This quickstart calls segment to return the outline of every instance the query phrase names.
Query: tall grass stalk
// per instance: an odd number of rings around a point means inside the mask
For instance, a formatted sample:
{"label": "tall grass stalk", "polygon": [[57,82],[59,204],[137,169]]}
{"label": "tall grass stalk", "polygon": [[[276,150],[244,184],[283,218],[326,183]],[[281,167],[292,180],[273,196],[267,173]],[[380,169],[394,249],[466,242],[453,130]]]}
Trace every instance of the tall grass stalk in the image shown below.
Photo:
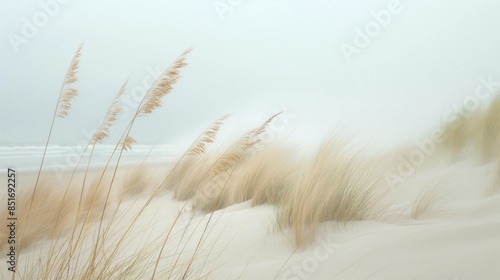
{"label": "tall grass stalk", "polygon": [[[120,150],[116,164],[112,174],[111,181],[107,192],[103,209],[97,232],[97,237],[96,244],[99,244],[104,217],[104,214],[107,208],[111,191],[122,155],[124,150],[129,149],[132,143],[135,142],[129,135],[134,124],[137,118],[142,116],[146,116],[162,105],[161,100],[166,94],[170,93],[174,85],[180,77],[180,69],[187,66],[186,60],[187,56],[191,51],[191,47],[181,54],[177,60],[164,72],[156,80],[148,90],[141,101],[136,112],[122,136],[120,141],[116,146],[114,152],[118,149]],[[151,201],[153,197],[150,197],[144,206],[130,225],[125,232],[124,236],[128,233],[135,221]],[[111,159],[110,157],[104,169],[98,182],[98,188]],[[115,255],[124,238],[121,238],[111,256]],[[95,262],[95,257],[92,255],[91,262],[92,266]]]}
{"label": "tall grass stalk", "polygon": [[[29,205],[28,215],[26,219],[26,223],[28,223],[32,207],[32,203],[34,199],[40,178],[44,163],[47,150],[52,134],[54,123],[57,116],[63,118],[67,116],[68,112],[71,107],[71,103],[72,99],[76,97],[79,92],[75,89],[69,87],[72,85],[78,80],[77,75],[83,42],[78,48],[66,72],[60,91],[57,103],[56,104],[49,131],[41,161],[40,167],[37,174],[35,183],[34,184],[32,198]],[[24,236],[24,233],[21,235]]]}

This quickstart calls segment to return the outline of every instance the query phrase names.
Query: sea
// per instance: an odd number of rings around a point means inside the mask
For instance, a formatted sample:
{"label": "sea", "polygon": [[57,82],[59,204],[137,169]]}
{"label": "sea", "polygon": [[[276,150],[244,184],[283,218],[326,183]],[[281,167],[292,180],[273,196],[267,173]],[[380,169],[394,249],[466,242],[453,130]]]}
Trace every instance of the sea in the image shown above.
{"label": "sea", "polygon": [[[113,153],[115,149],[115,145],[103,145],[96,145],[90,159],[91,147],[77,146],[49,145],[43,157],[45,146],[18,146],[14,145],[4,146],[0,146],[0,168],[10,168],[21,171],[33,171],[39,169],[44,158],[43,169],[64,170],[73,169],[76,167],[85,167],[91,158],[90,165],[93,168],[103,166],[109,162],[116,163],[120,152],[120,149]],[[129,165],[145,163],[167,163],[176,159],[179,155],[180,147],[172,145],[134,145],[130,151],[123,151],[120,160],[120,165]]]}

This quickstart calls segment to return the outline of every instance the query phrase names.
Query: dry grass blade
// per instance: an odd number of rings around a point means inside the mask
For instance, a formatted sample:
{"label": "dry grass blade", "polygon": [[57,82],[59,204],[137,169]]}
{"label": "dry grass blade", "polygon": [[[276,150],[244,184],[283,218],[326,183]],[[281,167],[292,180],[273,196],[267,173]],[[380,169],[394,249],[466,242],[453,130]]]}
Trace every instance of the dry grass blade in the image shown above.
{"label": "dry grass blade", "polygon": [[269,125],[281,112],[279,112],[271,117],[267,120],[259,127],[251,130],[246,133],[241,137],[239,141],[234,144],[233,147],[218,160],[210,170],[209,177],[217,176],[223,173],[230,168],[238,164],[244,157],[245,152],[246,152],[260,142],[259,136],[264,133]]}
{"label": "dry grass blade", "polygon": [[342,224],[352,221],[357,221],[369,219],[375,219],[380,216],[384,209],[380,203],[380,196],[383,192],[377,190],[383,179],[385,168],[385,163],[376,158],[366,158],[364,149],[359,147],[354,152],[346,141],[332,138],[321,146],[312,159],[309,166],[305,166],[304,178],[297,180],[297,182],[280,202],[278,210],[277,225],[282,229],[290,226],[294,234],[296,246],[301,247],[314,236],[319,224],[326,221],[336,221]]}
{"label": "dry grass blade", "polygon": [[434,185],[434,188],[428,188],[423,190],[418,196],[415,200],[411,211],[410,217],[413,219],[418,219],[435,209],[432,209],[435,205],[437,201],[437,190]]}
{"label": "dry grass blade", "polygon": [[219,130],[224,123],[224,121],[232,114],[228,114],[223,116],[218,119],[198,137],[198,138],[189,150],[188,149],[187,155],[191,156],[195,155],[199,155],[205,153],[205,148],[206,144],[214,142],[217,134]]}
{"label": "dry grass blade", "polygon": [[446,197],[442,194],[443,188],[439,187],[442,186],[447,185],[447,181],[449,181],[449,178],[443,176],[438,182],[423,189],[415,199],[413,203],[412,209],[410,215],[411,219],[418,219],[426,215],[444,213],[443,211],[439,209],[445,202]]}
{"label": "dry grass blade", "polygon": [[118,106],[120,99],[124,93],[128,82],[128,78],[127,81],[123,84],[118,93],[114,99],[104,119],[101,124],[97,130],[94,134],[91,140],[91,144],[94,145],[100,143],[109,136],[109,131],[112,125],[117,118],[118,114],[122,111],[122,107]]}
{"label": "dry grass blade", "polygon": [[[228,114],[221,117],[211,124],[206,130],[201,133],[181,157],[169,172],[163,181],[161,185],[162,188],[173,188],[175,185],[175,197],[182,200],[187,199],[192,195],[194,190],[200,183],[204,176],[199,174],[205,174],[206,172],[200,170],[210,170],[204,167],[210,166],[206,164],[207,160],[200,159],[201,155],[206,155],[205,146],[209,143],[213,143],[220,128],[224,122],[231,114]],[[192,175],[193,170],[198,170],[198,176],[189,176],[189,180],[185,180],[187,172]]]}
{"label": "dry grass blade", "polygon": [[252,199],[252,205],[257,205],[267,203],[273,204],[278,202],[282,193],[292,186],[300,177],[301,169],[301,163],[293,152],[291,154],[292,148],[275,145],[265,148],[236,170],[234,176],[229,180],[228,185],[232,187],[229,189],[228,202],[230,205],[243,202]]}
{"label": "dry grass blade", "polygon": [[266,131],[268,127],[277,116],[283,113],[281,110],[280,112],[279,112],[272,116],[267,120],[259,127],[248,132],[243,138],[246,138],[248,143],[246,149],[247,150],[252,148],[261,142],[261,139],[258,137]]}
{"label": "dry grass blade", "polygon": [[78,94],[78,90],[69,87],[78,80],[77,73],[79,66],[81,51],[83,44],[81,44],[77,50],[75,54],[67,71],[61,90],[60,96],[58,101],[57,116],[63,118],[67,116],[68,112],[71,107],[71,102]]}
{"label": "dry grass blade", "polygon": [[499,147],[500,133],[500,95],[497,95],[491,102],[485,112],[484,118],[480,124],[480,134],[479,149],[481,153],[481,157],[486,163],[496,158],[500,151]]}
{"label": "dry grass blade", "polygon": [[121,139],[119,145],[123,150],[128,151],[132,149],[132,145],[136,143],[136,141],[130,136],[126,136],[126,137]]}
{"label": "dry grass blade", "polygon": [[[120,162],[123,151],[131,150],[132,146],[136,141],[131,137],[129,135],[137,117],[141,116],[145,116],[153,112],[157,108],[161,106],[161,99],[172,90],[172,87],[180,77],[180,69],[187,66],[186,59],[187,54],[192,50],[189,48],[181,54],[181,55],[167,70],[160,75],[146,93],[141,101],[135,114],[127,128],[123,134],[120,141],[113,152],[114,153],[118,147],[121,147],[109,187],[105,205],[107,205],[108,198],[113,185]],[[148,201],[137,215],[138,217],[147,206],[151,200]],[[101,232],[103,217],[101,220],[97,232]],[[112,155],[106,165],[102,174],[105,172],[110,162]],[[92,258],[91,262],[95,263],[95,258]],[[104,207],[103,214],[106,209],[106,207]],[[115,249],[112,254],[116,253]],[[130,230],[130,226],[126,231]]]}
{"label": "dry grass blade", "polygon": [[187,66],[186,58],[189,53],[193,49],[189,48],[183,52],[175,62],[164,72],[161,75],[154,83],[146,93],[143,100],[142,104],[138,111],[136,116],[145,116],[151,113],[157,108],[162,105],[161,101],[163,97],[171,91],[174,85],[180,77],[180,69]]}
{"label": "dry grass blade", "polygon": [[[29,204],[29,209],[28,214],[26,218],[27,224],[30,218],[29,213],[32,209],[33,203],[44,164],[48,146],[50,141],[55,120],[56,117],[61,117],[63,118],[68,115],[68,112],[71,106],[70,102],[73,98],[77,96],[77,90],[72,88],[64,89],[78,80],[76,74],[77,73],[79,61],[83,44],[83,42],[77,50],[67,71],[60,92],[58,100],[56,104],[50,127],[48,136],[46,141],[42,158],[34,186],[31,200]],[[20,235],[23,236],[24,232]],[[19,247],[22,248],[21,244]]]}
{"label": "dry grass blade", "polygon": [[[241,146],[239,145],[235,145],[235,149],[234,149],[223,155],[221,157],[214,165],[209,171],[209,176],[207,177],[211,178],[219,175],[223,173],[227,170],[239,163],[242,159],[244,150],[242,148],[240,151]],[[241,142],[236,143],[240,145]]]}
{"label": "dry grass blade", "polygon": [[194,198],[193,206],[197,209],[208,212],[211,212],[224,207],[227,205],[228,201],[226,197],[228,190],[226,186],[235,169],[241,162],[245,161],[253,155],[249,150],[260,142],[259,136],[264,133],[269,125],[281,112],[280,112],[267,119],[261,126],[246,133],[225,153],[217,159],[204,176],[202,180],[205,184]]}

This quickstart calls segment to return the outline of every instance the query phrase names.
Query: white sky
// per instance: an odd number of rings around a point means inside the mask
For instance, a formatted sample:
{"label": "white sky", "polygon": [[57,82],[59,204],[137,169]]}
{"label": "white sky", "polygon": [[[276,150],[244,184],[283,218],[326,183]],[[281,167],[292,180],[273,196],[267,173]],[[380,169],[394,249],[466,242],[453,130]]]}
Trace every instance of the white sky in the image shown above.
{"label": "white sky", "polygon": [[[14,1],[0,0],[0,83],[1,105],[0,144],[43,144],[47,136],[54,107],[67,66],[80,42],[84,44],[77,88],[81,91],[68,118],[56,122],[52,143],[72,145],[85,138],[85,132],[97,126],[124,80],[132,73],[127,94],[140,91],[142,80],[149,75],[147,69],[165,69],[186,47],[195,47],[188,59],[190,65],[183,72],[183,77],[164,101],[164,106],[150,116],[137,122],[132,134],[142,144],[154,143],[163,131],[168,129],[162,143],[191,139],[216,118],[230,112],[235,113],[226,130],[228,135],[258,125],[278,110],[286,110],[292,117],[288,137],[315,139],[336,124],[343,123],[383,140],[418,136],[439,124],[442,114],[455,103],[460,103],[480,85],[478,78],[491,76],[494,81],[500,81],[500,38],[498,29],[500,25],[500,2],[492,0],[464,1],[416,1],[402,0],[395,4],[388,1],[226,1],[92,1],[72,0],[59,4],[44,26],[37,27],[33,37],[18,46],[18,53],[11,42],[13,34],[23,36],[22,29],[38,15],[43,20],[43,5],[52,1]],[[391,15],[390,21],[348,60],[340,48],[343,42],[355,46],[356,27],[362,30],[375,21],[372,13],[387,9],[396,4],[399,12]],[[128,119],[114,127],[112,140],[119,136]],[[229,10],[218,14],[217,7],[233,7]]]}

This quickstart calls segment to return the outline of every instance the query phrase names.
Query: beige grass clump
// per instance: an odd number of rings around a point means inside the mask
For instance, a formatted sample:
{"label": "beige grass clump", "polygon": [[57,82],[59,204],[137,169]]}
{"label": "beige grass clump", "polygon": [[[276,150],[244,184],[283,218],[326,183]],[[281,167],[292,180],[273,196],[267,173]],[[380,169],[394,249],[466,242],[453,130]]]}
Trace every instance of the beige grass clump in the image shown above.
{"label": "beige grass clump", "polygon": [[151,182],[152,174],[147,166],[143,166],[139,168],[134,168],[126,173],[122,182],[122,186],[120,194],[122,198],[128,196],[133,196],[142,193],[151,186]]}
{"label": "beige grass clump", "polygon": [[[18,230],[23,235],[16,235],[17,241],[24,248],[29,247],[32,243],[41,239],[54,239],[69,234],[75,223],[83,220],[89,214],[89,220],[93,220],[101,215],[107,192],[104,188],[97,188],[97,180],[87,184],[84,189],[80,212],[78,213],[78,206],[81,194],[81,184],[79,180],[75,180],[68,188],[66,192],[62,191],[61,185],[56,185],[52,182],[58,182],[57,178],[46,176],[39,181],[36,193],[34,193],[33,182],[20,186],[17,198],[17,205],[16,209]],[[7,235],[6,228],[0,228],[0,237]],[[6,212],[2,211],[1,216],[6,219]],[[116,199],[108,202],[110,203],[116,203]],[[31,211],[28,210],[31,203]],[[1,238],[2,242],[7,238]],[[0,247],[6,244],[0,243]]]}
{"label": "beige grass clump", "polygon": [[221,157],[213,154],[205,154],[194,157],[189,157],[183,160],[171,174],[172,181],[169,179],[171,185],[174,192],[174,198],[181,200],[187,200],[192,199],[197,196],[199,191],[205,188],[211,182],[207,179],[213,167]]}
{"label": "beige grass clump", "polygon": [[237,141],[211,165],[208,171],[203,177],[203,185],[199,187],[193,198],[193,207],[201,211],[212,212],[230,205],[228,198],[229,189],[228,182],[241,163],[250,159],[261,142],[260,136],[264,133],[272,122],[281,112],[274,115],[268,119],[259,127],[251,130],[246,133]]}
{"label": "beige grass clump", "polygon": [[[77,218],[80,220],[84,218],[91,220],[98,218],[103,215],[104,205],[107,204],[109,206],[118,204],[118,200],[119,194],[118,190],[111,191],[109,198],[108,195],[109,187],[111,179],[111,175],[108,174],[103,177],[99,179],[99,176],[93,177],[87,174],[87,182],[83,188],[79,217]],[[83,186],[79,186],[80,188]]]}
{"label": "beige grass clump", "polygon": [[491,102],[488,107],[485,111],[483,120],[482,120],[481,124],[478,124],[480,132],[479,151],[480,151],[482,160],[487,162],[498,158],[498,156],[500,153],[500,95],[497,95]]}
{"label": "beige grass clump", "polygon": [[[179,160],[174,166],[170,167],[164,180],[161,185],[161,188],[167,190],[173,190],[176,198],[184,200],[188,198],[180,198],[184,196],[180,194],[178,197],[176,192],[183,193],[183,189],[187,186],[183,186],[189,178],[189,176],[194,175],[193,168],[198,170],[200,162],[200,157],[186,157]],[[205,158],[205,155],[201,155],[199,156]]]}
{"label": "beige grass clump", "polygon": [[200,184],[204,177],[208,172],[211,165],[207,165],[207,163],[212,161],[206,153],[206,146],[209,144],[214,143],[217,135],[224,122],[229,118],[231,114],[227,114],[219,118],[200,134],[173,167],[169,170],[168,174],[161,184],[161,189],[175,189],[175,198],[182,200],[188,200]]}
{"label": "beige grass clump", "polygon": [[[53,178],[49,179],[42,178],[39,182],[36,193],[34,193],[34,182],[18,186],[19,191],[17,197],[16,205],[17,225],[17,232],[22,233],[16,236],[16,243],[23,245],[17,247],[24,249],[35,241],[45,238],[56,238],[69,231],[72,225],[76,210],[74,206],[78,204],[78,188],[71,189],[66,198],[60,188],[52,183],[58,181]],[[0,236],[6,237],[8,228],[4,226],[0,230]],[[6,245],[7,238],[1,238],[1,247]],[[1,212],[2,219],[6,221],[6,211]],[[31,211],[29,211],[29,205],[31,205]],[[62,212],[58,218],[58,212]]]}
{"label": "beige grass clump", "polygon": [[436,185],[423,189],[419,194],[413,203],[410,215],[411,219],[417,219],[422,218],[431,214],[441,212],[439,209],[440,203],[440,198],[439,196],[440,192],[439,185]]}
{"label": "beige grass clump", "polygon": [[171,176],[172,180],[169,179],[169,184],[171,184],[174,194],[174,198],[181,200],[188,200],[194,197],[195,193],[206,183],[206,175],[210,170],[211,166],[215,165],[216,158],[213,156],[208,154],[204,154],[199,156],[184,159],[173,172]]}
{"label": "beige grass clump", "polygon": [[301,168],[298,157],[293,152],[294,150],[290,147],[286,147],[274,145],[265,148],[243,164],[238,169],[228,182],[228,204],[234,204],[243,202],[248,200],[252,200],[252,205],[269,204],[274,204],[279,201],[283,193],[295,183]]}
{"label": "beige grass clump", "polygon": [[[94,244],[95,237],[92,233],[92,224],[90,230],[83,235],[76,246],[71,249],[67,240],[61,239],[52,244],[50,250],[40,250],[39,255],[29,254],[23,255],[23,264],[27,263],[22,271],[17,272],[24,279],[123,279],[152,279],[152,272],[155,268],[156,261],[155,257],[158,253],[162,241],[159,237],[146,240],[139,246],[132,251],[129,246],[121,246],[119,242],[122,228],[119,224],[124,219],[129,218],[127,213],[123,213],[107,221],[106,227],[111,229],[106,238],[101,238],[98,244]],[[143,230],[126,236],[127,244],[147,235],[150,226],[146,226]],[[160,267],[156,273],[156,279],[166,279],[169,267]],[[73,251],[72,258],[67,255],[68,249]],[[89,258],[94,258],[95,262],[90,262]],[[182,263],[176,269],[182,269]],[[174,273],[174,277],[179,276]]]}
{"label": "beige grass clump", "polygon": [[282,229],[290,227],[294,233],[295,245],[300,247],[313,238],[316,230],[320,223],[327,221],[337,221],[344,225],[348,222],[379,218],[382,214],[384,209],[380,201],[383,188],[385,168],[384,163],[375,157],[371,158],[365,157],[362,149],[353,149],[344,141],[330,139],[321,146],[314,157],[307,164],[304,175],[278,205],[277,225]]}
{"label": "beige grass clump", "polygon": [[481,110],[477,109],[477,110],[468,114],[461,113],[458,117],[460,118],[455,121],[446,124],[443,128],[443,137],[444,141],[443,144],[449,152],[452,161],[459,159],[460,155],[469,148],[473,148],[476,144],[478,135],[478,131],[477,127],[481,125],[482,119],[482,114]]}
{"label": "beige grass clump", "polygon": [[462,112],[457,120],[446,124],[443,130],[444,145],[449,151],[453,160],[457,160],[463,152],[472,148],[474,152],[479,153],[480,158],[485,162],[495,160],[500,152],[500,95],[498,95],[484,108],[479,108],[467,114]]}

